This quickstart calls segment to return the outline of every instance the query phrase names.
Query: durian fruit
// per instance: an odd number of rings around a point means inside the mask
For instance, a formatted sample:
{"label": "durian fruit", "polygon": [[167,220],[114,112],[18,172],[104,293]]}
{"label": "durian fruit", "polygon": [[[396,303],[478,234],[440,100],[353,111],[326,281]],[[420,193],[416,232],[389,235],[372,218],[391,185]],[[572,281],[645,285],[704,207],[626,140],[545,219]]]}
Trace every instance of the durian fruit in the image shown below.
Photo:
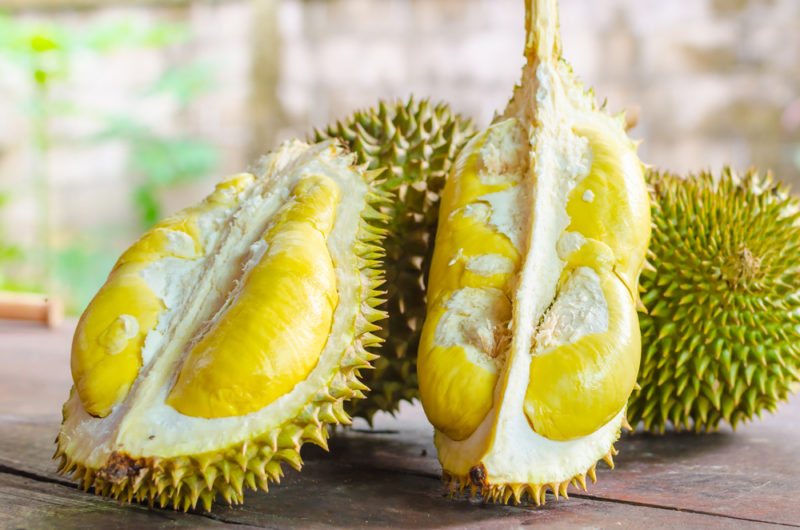
{"label": "durian fruit", "polygon": [[649,313],[641,316],[642,346],[642,367],[639,379],[640,389],[632,394],[627,411],[630,423],[635,426],[641,422],[646,430],[663,432],[668,421],[677,429],[715,430],[722,421],[734,426],[766,411],[774,412],[779,402],[784,401],[800,378],[800,200],[789,195],[789,189],[752,170],[740,175],[727,167],[719,176],[704,172],[686,179],[651,171],[647,177],[653,189],[653,233],[648,260],[654,267],[642,272],[643,301]]}
{"label": "durian fruit", "polygon": [[647,191],[635,144],[624,133],[624,116],[609,117],[597,108],[591,93],[586,93],[560,55],[556,0],[526,0],[526,67],[505,112],[487,129],[477,134],[459,155],[444,188],[428,288],[428,309],[419,346],[418,373],[421,400],[427,416],[435,428],[435,442],[446,482],[453,495],[467,490],[490,501],[544,503],[546,491],[566,496],[569,483],[585,489],[586,475],[595,480],[595,464],[602,458],[612,465],[613,445],[625,423],[625,406],[635,383],[640,357],[640,338],[637,317],[637,279],[645,258],[650,230],[650,214]]}
{"label": "durian fruit", "polygon": [[60,460],[59,470],[98,494],[186,510],[199,504],[208,511],[217,493],[228,503],[241,503],[244,487],[267,490],[268,482],[280,479],[282,462],[300,469],[300,446],[307,441],[326,448],[327,425],[351,421],[343,407],[348,399],[363,397],[359,374],[374,356],[366,348],[379,344],[376,321],[383,317],[379,287],[383,214],[377,210],[386,198],[375,182],[375,173],[354,165],[354,157],[330,142],[310,145],[294,140],[263,159],[259,171],[225,178],[206,199],[158,223],[121,256],[79,322],[73,340],[71,364],[74,385],[64,409],[55,458]]}
{"label": "durian fruit", "polygon": [[384,170],[381,187],[394,198],[380,210],[389,217],[387,235],[383,243],[387,285],[386,302],[382,308],[388,313],[388,318],[376,334],[385,340],[379,349],[380,357],[373,362],[374,370],[364,374],[363,382],[371,389],[365,399],[348,402],[346,409],[353,417],[362,417],[369,422],[377,411],[395,412],[402,400],[410,401],[418,397],[416,361],[419,338],[425,314],[425,283],[429,269],[438,216],[440,194],[456,154],[475,132],[472,121],[453,113],[445,103],[433,105],[427,100],[418,101],[412,97],[408,101],[382,102],[375,108],[361,111],[315,134],[316,141],[334,138],[340,140],[356,154],[358,163],[367,165],[368,170]]}

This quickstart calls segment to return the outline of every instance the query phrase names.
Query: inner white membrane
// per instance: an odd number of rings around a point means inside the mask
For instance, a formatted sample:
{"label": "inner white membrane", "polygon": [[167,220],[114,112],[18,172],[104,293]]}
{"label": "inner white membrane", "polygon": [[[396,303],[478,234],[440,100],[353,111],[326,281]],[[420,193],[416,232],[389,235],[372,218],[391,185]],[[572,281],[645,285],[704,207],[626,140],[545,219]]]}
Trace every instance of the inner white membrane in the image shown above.
{"label": "inner white membrane", "polygon": [[541,323],[535,331],[533,354],[541,354],[564,345],[570,344],[587,335],[608,331],[609,318],[608,305],[600,284],[600,278],[594,270],[588,267],[579,267],[570,276],[561,288],[557,297],[545,314]]}
{"label": "inner white membrane", "polygon": [[[68,417],[62,426],[61,436],[68,454],[89,466],[102,466],[112,451],[124,451],[132,456],[149,455],[164,457],[205,452],[229,446],[250,438],[252,432],[263,432],[292,419],[306,402],[333,377],[341,356],[351,340],[361,289],[361,280],[353,248],[367,191],[363,177],[351,167],[352,157],[344,157],[329,144],[308,145],[293,140],[263,159],[255,181],[238,195],[235,206],[206,213],[198,221],[206,257],[199,259],[164,258],[145,268],[141,275],[166,307],[154,329],[147,335],[142,353],[143,363],[136,382],[125,399],[104,418],[93,417],[84,411],[77,393],[73,391],[67,403]],[[244,416],[209,419],[184,416],[165,403],[192,340],[196,341],[236,298],[246,275],[259,261],[267,249],[263,234],[290,191],[301,178],[315,174],[328,176],[336,182],[342,191],[333,228],[327,239],[327,246],[334,262],[339,299],[330,335],[316,366],[305,380],[297,384],[292,391],[260,410]],[[171,241],[191,255],[181,233],[169,234]]]}
{"label": "inner white membrane", "polygon": [[445,303],[446,310],[438,322],[435,333],[435,343],[445,347],[460,345],[472,362],[492,373],[496,372],[502,365],[504,358],[502,354],[507,346],[504,331],[507,327],[507,316],[510,312],[511,302],[503,292],[497,289],[468,287],[455,291]]}
{"label": "inner white membrane", "polygon": [[[556,293],[567,255],[581,247],[585,240],[580,234],[565,232],[570,220],[566,212],[567,196],[590,172],[592,155],[587,139],[577,135],[572,128],[592,107],[591,98],[582,92],[579,85],[561,81],[572,77],[566,65],[542,62],[534,70],[528,68],[523,75],[534,76],[522,85],[535,88],[536,121],[524,135],[504,135],[514,141],[494,143],[488,138],[491,149],[482,151],[481,156],[492,155],[486,165],[501,171],[509,168],[497,160],[514,160],[524,171],[525,178],[509,190],[483,197],[492,209],[488,212],[478,207],[472,209],[478,217],[508,236],[525,257],[514,282],[512,327],[514,335],[499,371],[500,378],[495,390],[494,405],[477,430],[464,440],[456,442],[437,430],[435,439],[443,467],[451,472],[467,475],[472,466],[480,462],[485,466],[487,482],[541,484],[567,480],[585,471],[604,456],[618,435],[625,409],[591,435],[567,441],[555,441],[542,437],[531,429],[523,408],[532,356],[575,341],[588,334],[603,332],[608,329],[608,309],[596,271],[586,267],[576,269]],[[530,108],[521,107],[508,123],[530,120]],[[522,99],[535,96],[531,93],[523,95]],[[583,196],[590,203],[595,197]]]}

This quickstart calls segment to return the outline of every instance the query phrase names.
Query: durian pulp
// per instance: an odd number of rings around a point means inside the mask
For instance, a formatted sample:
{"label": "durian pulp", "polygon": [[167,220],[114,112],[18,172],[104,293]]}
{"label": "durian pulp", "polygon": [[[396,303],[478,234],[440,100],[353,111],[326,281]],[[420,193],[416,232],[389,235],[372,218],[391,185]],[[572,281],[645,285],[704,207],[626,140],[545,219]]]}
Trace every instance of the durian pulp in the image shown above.
{"label": "durian pulp", "polygon": [[[227,208],[211,208],[198,217],[197,225],[206,259],[177,262],[167,256],[149,265],[141,276],[165,306],[155,328],[147,334],[142,351],[142,364],[135,382],[125,398],[104,418],[87,414],[75,389],[65,405],[66,420],[61,431],[62,449],[73,459],[89,467],[101,467],[113,451],[123,452],[133,457],[145,456],[170,457],[203,453],[239,443],[292,419],[319,389],[327,385],[336,372],[341,357],[352,340],[361,287],[356,254],[353,249],[368,188],[361,174],[351,167],[352,160],[328,143],[311,146],[293,140],[265,159],[252,184],[237,192]],[[188,351],[225,313],[225,309],[236,302],[248,274],[259,262],[265,250],[263,235],[293,187],[302,177],[320,175],[332,179],[341,191],[334,222],[325,244],[333,262],[339,303],[334,310],[332,327],[315,367],[292,390],[258,411],[244,415],[208,419],[181,414],[166,401]]]}
{"label": "durian pulp", "polygon": [[[493,179],[513,183],[506,191],[481,198],[492,207],[487,225],[506,238],[519,252],[512,273],[502,278],[485,277],[482,285],[504,291],[513,310],[507,322],[490,322],[497,329],[508,329],[510,345],[497,354],[494,367],[468,360],[483,353],[471,351],[470,338],[438,329],[444,312],[438,296],[451,290],[458,273],[447,274],[462,251],[445,265],[435,252],[429,284],[429,313],[421,340],[419,364],[420,391],[426,412],[436,427],[435,440],[443,468],[447,473],[466,476],[475,465],[482,464],[487,484],[548,484],[562,482],[584,473],[610,450],[624,419],[624,402],[633,385],[638,364],[638,335],[621,349],[620,357],[607,361],[613,373],[611,387],[617,386],[624,397],[614,396],[617,409],[589,434],[558,439],[535,432],[525,410],[532,360],[564,344],[609,331],[609,309],[598,274],[590,267],[577,268],[568,279],[563,274],[571,255],[586,249],[582,235],[568,230],[571,221],[566,209],[571,194],[590,173],[594,156],[588,138],[577,133],[588,124],[612,133],[620,125],[594,109],[591,97],[584,94],[564,62],[545,61],[530,65],[523,71],[523,81],[503,118],[463,149],[452,175],[463,173],[479,152],[483,164],[481,181],[485,186]],[[471,311],[466,288],[458,299],[451,295],[448,310],[468,319]],[[615,262],[602,254],[593,257],[597,270],[610,274]],[[439,242],[448,221],[441,216],[435,251],[448,254],[447,242]],[[633,208],[648,212],[643,180],[638,191],[642,198]],[[636,248],[633,256],[621,258],[640,266],[645,249]],[[503,178],[486,176],[495,158],[504,162],[494,165]],[[452,370],[452,376],[434,381],[433,372]],[[596,198],[591,189],[583,191],[581,199],[589,203]],[[638,241],[650,231],[648,222],[633,238]],[[507,177],[523,159],[521,176]],[[513,230],[497,219],[516,219]],[[441,345],[460,343],[461,347],[442,350]],[[569,314],[588,306],[578,318]],[[498,271],[507,271],[497,256]],[[485,251],[490,253],[498,243],[491,243]],[[635,287],[624,281],[626,289],[635,292]],[[458,397],[470,396],[455,407]],[[455,300],[463,300],[461,307],[453,307]],[[479,407],[483,395],[492,395]],[[448,199],[446,187],[442,212]],[[493,142],[493,134],[503,137]]]}

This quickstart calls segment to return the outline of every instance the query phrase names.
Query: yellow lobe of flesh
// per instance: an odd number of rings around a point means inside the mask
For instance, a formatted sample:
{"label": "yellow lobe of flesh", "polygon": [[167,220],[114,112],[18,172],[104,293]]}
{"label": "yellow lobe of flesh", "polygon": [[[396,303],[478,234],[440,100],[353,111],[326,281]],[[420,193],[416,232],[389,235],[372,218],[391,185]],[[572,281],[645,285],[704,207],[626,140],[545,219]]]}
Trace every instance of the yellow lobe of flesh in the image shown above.
{"label": "yellow lobe of flesh", "polygon": [[[422,401],[425,412],[430,422],[438,429],[454,440],[466,439],[480,424],[493,405],[493,392],[498,380],[498,374],[472,361],[462,345],[440,346],[435,344],[435,326],[425,326],[422,331],[419,350],[426,353],[418,358],[418,381],[421,395],[425,396]],[[430,316],[432,321],[438,323],[445,312],[445,308],[439,305]],[[510,318],[510,303],[508,314]]]}
{"label": "yellow lobe of flesh", "polygon": [[542,436],[555,440],[569,440],[591,434],[604,425],[622,410],[635,383],[640,354],[640,334],[637,315],[628,290],[615,274],[609,272],[601,276],[601,285],[608,307],[609,321],[607,331],[584,336],[574,342],[533,356],[530,367],[530,378],[524,402],[524,410],[533,430]]}
{"label": "yellow lobe of flesh", "polygon": [[91,415],[103,417],[108,415],[116,404],[124,399],[137,376],[141,363],[141,350],[148,332],[155,326],[164,306],[140,275],[143,265],[135,263],[117,268],[102,287],[80,319],[73,340],[71,362],[73,381],[84,408]]}
{"label": "yellow lobe of flesh", "polygon": [[[520,260],[519,252],[505,235],[467,214],[465,206],[482,202],[478,199],[483,195],[504,190],[510,187],[511,183],[483,184],[478,176],[482,167],[480,149],[489,132],[474,139],[465,149],[446,183],[441,202],[438,233],[428,283],[428,312],[423,328],[418,351],[418,379],[421,398],[427,417],[436,428],[454,440],[465,439],[478,427],[492,407],[494,390],[499,376],[496,372],[472,361],[463,347],[459,345],[444,346],[436,344],[436,329],[447,310],[444,305],[454,292],[465,288],[498,289],[507,293],[513,270],[497,272],[484,277],[467,269],[470,260],[487,254],[508,259],[516,270]],[[483,352],[479,355],[491,355],[496,352]],[[510,301],[507,312],[510,319]]]}
{"label": "yellow lobe of flesh", "polygon": [[575,132],[588,139],[592,153],[592,163],[589,175],[579,182],[568,198],[567,213],[571,220],[567,230],[581,233],[584,237],[606,243],[616,257],[615,271],[623,280],[631,293],[635,294],[638,275],[643,263],[650,233],[649,201],[644,181],[642,166],[630,141],[626,136],[613,133],[592,123],[575,128]]}
{"label": "yellow lobe of flesh", "polygon": [[331,179],[321,176],[304,177],[296,186],[289,201],[276,215],[276,220],[263,238],[268,246],[264,255],[247,276],[237,298],[187,355],[177,380],[167,399],[167,403],[183,414],[196,417],[213,418],[244,415],[261,409],[288,393],[315,368],[327,340],[338,298],[334,268],[325,239],[332,229],[340,191]]}
{"label": "yellow lobe of flesh", "polygon": [[247,187],[255,178],[252,174],[244,173],[227,178],[218,184],[213,192],[201,202],[157,223],[124,252],[112,269],[108,278],[84,312],[75,331],[70,362],[72,378],[84,409],[91,415],[104,417],[127,396],[143,364],[141,351],[148,333],[155,327],[165,306],[142,277],[143,269],[164,258],[194,259],[203,256],[202,237],[197,221],[200,216],[213,210],[232,206],[236,200],[236,195]]}
{"label": "yellow lobe of flesh", "polygon": [[235,195],[247,187],[255,177],[250,174],[237,174],[217,184],[215,191],[198,204],[184,210],[158,223],[135,242],[118,260],[105,283],[88,306],[79,321],[73,340],[71,359],[71,369],[74,383],[84,408],[91,415],[104,417],[126,397],[137,376],[142,363],[141,350],[147,335],[156,325],[165,307],[142,277],[143,269],[164,258],[195,259],[203,254],[200,231],[196,220],[202,215],[215,209],[230,206],[235,202]]}

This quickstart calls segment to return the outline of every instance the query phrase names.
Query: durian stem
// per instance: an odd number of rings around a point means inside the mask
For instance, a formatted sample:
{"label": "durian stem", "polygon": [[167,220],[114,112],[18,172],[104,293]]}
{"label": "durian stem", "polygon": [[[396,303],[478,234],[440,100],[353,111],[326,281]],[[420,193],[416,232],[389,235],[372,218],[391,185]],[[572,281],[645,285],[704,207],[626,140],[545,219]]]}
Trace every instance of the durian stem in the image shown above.
{"label": "durian stem", "polygon": [[542,61],[553,59],[558,59],[561,55],[561,44],[559,28],[557,0],[525,0],[526,39],[525,50],[525,55],[530,65],[537,60]]}

